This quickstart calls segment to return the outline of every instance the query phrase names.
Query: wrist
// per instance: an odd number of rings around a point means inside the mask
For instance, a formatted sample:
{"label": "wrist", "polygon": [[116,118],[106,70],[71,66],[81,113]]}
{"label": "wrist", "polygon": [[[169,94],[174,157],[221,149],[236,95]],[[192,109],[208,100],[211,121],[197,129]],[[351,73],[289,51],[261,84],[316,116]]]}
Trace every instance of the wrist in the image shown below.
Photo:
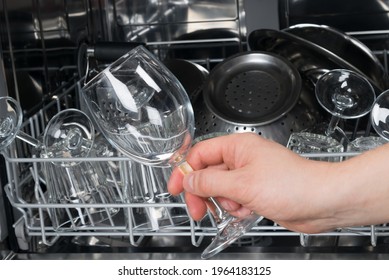
{"label": "wrist", "polygon": [[[351,226],[359,226],[384,223],[389,221],[389,183],[389,173],[384,163],[387,159],[385,152],[385,148],[365,153],[361,155],[345,161],[331,165],[331,174],[329,182],[329,191],[333,198],[332,202],[334,221],[334,226],[338,227]],[[389,147],[386,147],[386,151],[389,152]]]}

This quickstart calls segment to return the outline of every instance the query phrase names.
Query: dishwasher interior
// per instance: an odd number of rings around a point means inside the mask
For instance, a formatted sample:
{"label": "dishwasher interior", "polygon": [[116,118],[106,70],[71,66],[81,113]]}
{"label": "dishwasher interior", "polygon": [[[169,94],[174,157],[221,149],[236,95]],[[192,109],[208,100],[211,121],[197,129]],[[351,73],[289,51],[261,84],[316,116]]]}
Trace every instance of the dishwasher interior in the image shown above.
{"label": "dishwasher interior", "polygon": [[[65,109],[72,108],[83,109],[80,89],[90,71],[101,69],[113,61],[95,58],[99,44],[109,42],[119,44],[125,42],[126,46],[143,44],[162,61],[185,60],[198,64],[207,74],[225,59],[235,54],[249,50],[248,35],[253,29],[264,28],[281,29],[300,22],[309,22],[332,25],[363,41],[374,53],[387,71],[387,28],[383,19],[380,26],[341,25],[342,10],[338,17],[323,7],[323,17],[318,16],[320,11],[304,6],[305,1],[197,0],[182,1],[178,0],[118,0],[46,1],[41,0],[19,1],[1,0],[1,15],[2,78],[0,83],[2,95],[9,95],[19,101],[23,111],[23,122],[21,131],[39,140],[52,116]],[[89,161],[109,166],[109,172],[106,176],[118,199],[108,202],[95,202],[90,204],[79,201],[71,203],[53,203],[48,200],[47,178],[42,175],[42,168],[52,163],[53,159],[40,158],[36,147],[18,139],[4,150],[1,165],[0,237],[2,257],[11,259],[62,258],[200,258],[200,253],[216,233],[216,222],[210,213],[197,223],[187,215],[185,204],[181,196],[174,200],[161,200],[151,203],[134,203],[123,199],[127,194],[125,184],[129,179],[119,170],[131,168],[131,160],[111,151],[101,156],[73,159],[83,165]],[[255,227],[215,258],[288,258],[388,258],[389,228],[386,224],[344,228],[330,232],[310,235],[290,231],[265,218]],[[137,218],[151,211],[164,211],[184,218],[173,225],[145,230],[138,226]],[[348,125],[358,125],[358,129],[351,128],[352,133],[365,133],[369,124],[352,122]],[[76,217],[81,210],[90,221],[82,223]],[[94,220],[91,215],[97,212],[109,217],[102,220]],[[305,18],[300,15],[299,3],[306,8]],[[57,219],[56,212],[65,213],[65,221]],[[388,10],[382,7],[377,13],[387,15]],[[114,52],[115,46],[108,44],[109,52]],[[196,124],[200,126],[205,119],[196,119]],[[137,174],[142,177],[146,171],[142,168]],[[197,131],[199,137],[208,131]],[[201,98],[201,93],[197,93],[192,98]],[[151,183],[159,186],[167,181]],[[380,1],[369,1],[372,5]]]}

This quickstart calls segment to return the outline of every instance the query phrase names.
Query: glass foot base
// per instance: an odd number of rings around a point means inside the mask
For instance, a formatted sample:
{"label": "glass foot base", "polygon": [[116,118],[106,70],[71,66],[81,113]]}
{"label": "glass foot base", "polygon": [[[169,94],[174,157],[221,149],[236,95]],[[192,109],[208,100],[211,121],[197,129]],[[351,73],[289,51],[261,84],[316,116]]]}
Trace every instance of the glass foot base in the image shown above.
{"label": "glass foot base", "polygon": [[[340,153],[344,151],[344,146],[332,137],[327,136],[314,133],[306,132],[301,132],[297,133],[291,133],[287,146],[289,149],[299,154],[312,153]],[[337,161],[341,161],[341,157],[332,157],[313,157],[309,159],[324,161],[330,161],[332,162]]]}
{"label": "glass foot base", "polygon": [[208,246],[203,252],[201,256],[202,259],[207,259],[212,257],[226,248],[235,241],[242,236],[254,226],[261,221],[264,217],[253,214],[252,215],[239,219],[238,218],[233,221],[229,223],[223,228],[219,232]]}
{"label": "glass foot base", "polygon": [[349,152],[362,152],[374,149],[378,147],[387,143],[389,142],[381,137],[373,136],[368,136],[366,137],[361,137],[357,138],[351,142],[350,143],[347,148],[348,153]]}

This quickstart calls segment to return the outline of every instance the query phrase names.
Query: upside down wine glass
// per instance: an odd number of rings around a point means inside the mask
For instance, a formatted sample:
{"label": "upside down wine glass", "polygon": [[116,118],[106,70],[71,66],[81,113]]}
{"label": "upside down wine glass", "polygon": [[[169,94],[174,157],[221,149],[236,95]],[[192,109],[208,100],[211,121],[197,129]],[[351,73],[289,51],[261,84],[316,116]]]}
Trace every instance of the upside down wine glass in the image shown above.
{"label": "upside down wine glass", "polygon": [[[92,148],[93,141],[93,127],[87,116],[80,111],[73,109],[67,109],[55,115],[48,124],[42,142],[21,131],[22,119],[22,111],[19,103],[13,97],[0,97],[0,153],[17,138],[32,146],[40,153],[46,157],[69,158],[74,158],[85,157]],[[51,169],[50,175],[46,176],[46,180],[50,185],[50,197],[57,202],[56,198],[60,196],[65,197],[70,201],[72,196],[91,203],[96,202],[98,198],[102,197],[101,190],[97,196],[94,192],[97,188],[95,184],[89,179],[92,177],[85,174],[78,176],[83,171],[95,170],[91,164],[87,167],[75,167],[72,172],[69,168],[79,164],[79,162],[71,161],[64,162],[60,161],[53,161],[53,166],[57,165],[63,168]],[[62,213],[57,213],[55,208],[49,208],[48,211],[52,219],[53,225],[56,229],[60,226],[57,222]],[[99,214],[101,216],[105,214],[101,209],[94,209],[93,213],[87,213],[89,218],[93,217],[96,222]],[[83,189],[87,189],[91,190],[86,195],[80,192],[80,188],[75,188],[79,191],[71,191],[76,182],[80,181],[82,178],[84,183],[76,184]],[[57,187],[61,179],[67,180],[67,184],[62,189]],[[83,220],[86,214],[82,213],[82,209],[76,209],[80,212],[77,218]],[[42,195],[42,202],[47,203],[46,198]],[[63,170],[67,170],[66,174],[62,174]],[[114,215],[111,211],[108,215]],[[74,171],[78,171],[77,175]]]}
{"label": "upside down wine glass", "polygon": [[[345,144],[349,141],[346,135],[338,126],[339,119],[355,119],[364,116],[370,112],[375,99],[375,93],[373,88],[366,78],[355,72],[345,69],[334,69],[323,74],[316,83],[315,88],[316,97],[319,103],[325,110],[331,114],[331,120],[326,126],[322,126],[314,132],[306,132],[292,133],[288,145],[289,148],[299,153],[320,152],[343,152]],[[334,158],[323,158],[329,161]]]}
{"label": "upside down wine glass", "polygon": [[374,130],[378,135],[362,136],[355,139],[349,144],[348,149],[349,152],[363,152],[374,149],[389,142],[389,90],[384,90],[376,99],[373,105],[370,115],[371,123]]}
{"label": "upside down wine glass", "polygon": [[[84,113],[77,109],[66,109],[56,114],[47,125],[43,138],[43,148],[42,157],[54,159],[53,161],[45,165],[46,181],[50,187],[51,202],[65,204],[71,203],[94,204],[106,204],[115,202],[115,196],[113,191],[108,187],[104,175],[98,172],[98,162],[90,161],[62,161],[59,159],[70,158],[84,158],[96,153],[99,146],[95,145],[95,129],[89,117]],[[60,213],[60,217],[56,217],[55,221],[63,220],[65,221],[55,225],[56,229],[66,228],[64,226],[79,220],[82,225],[93,225],[108,220],[113,224],[112,217],[117,214],[118,209],[109,207],[89,207],[75,208],[76,212],[75,218],[69,209],[58,209],[66,213]]]}
{"label": "upside down wine glass", "polygon": [[[5,96],[0,98],[0,151],[3,151],[8,146],[17,138],[39,150],[44,149],[44,143],[24,132],[20,130],[22,125],[23,117],[22,110],[18,101],[11,97]],[[70,137],[69,135],[65,137],[61,134],[63,143],[69,143],[69,147],[60,150],[63,157],[66,153],[66,157],[81,157],[86,155],[85,149],[81,154],[80,149],[70,148],[70,142],[74,141],[80,137]],[[66,112],[71,115],[75,115],[73,125],[75,125],[82,120],[83,113],[77,110],[68,109]],[[51,129],[58,128],[58,124],[50,126]],[[52,142],[47,142],[46,147],[51,146]],[[52,118],[55,119],[60,117],[60,113]],[[82,147],[89,151],[90,147]],[[81,130],[85,132],[86,128],[85,126]],[[67,163],[59,163],[63,165]],[[72,135],[75,136],[74,132]],[[73,162],[69,164],[74,164]]]}
{"label": "upside down wine glass", "polygon": [[4,152],[4,149],[8,146],[13,142],[16,137],[31,145],[37,147],[42,144],[36,139],[27,134],[20,130],[21,128],[23,119],[22,110],[19,103],[11,97],[5,96],[0,97],[0,152]]}
{"label": "upside down wine glass", "polygon": [[371,113],[372,126],[378,135],[387,141],[389,141],[389,90],[386,90],[380,94],[377,98],[373,106]]}
{"label": "upside down wine glass", "polygon": [[[83,97],[92,117],[100,130],[111,144],[125,155],[142,164],[161,167],[178,167],[186,175],[193,169],[185,160],[186,155],[191,146],[194,132],[194,116],[192,106],[184,88],[173,74],[156,58],[144,47],[140,46],[127,53],[91,79],[82,89]],[[215,199],[209,198],[211,202],[208,206],[218,223],[218,233],[211,243],[202,254],[202,258],[208,258],[216,254],[240,237],[257,223],[262,217],[253,214],[243,219],[238,219],[230,215],[220,207]]]}
{"label": "upside down wine glass", "polygon": [[356,119],[364,116],[370,112],[375,101],[375,93],[374,89],[367,79],[355,72],[345,69],[334,69],[322,75],[317,82],[315,88],[316,97],[320,105],[328,112],[332,115],[329,125],[325,131],[325,135],[335,137],[336,129],[340,119]]}

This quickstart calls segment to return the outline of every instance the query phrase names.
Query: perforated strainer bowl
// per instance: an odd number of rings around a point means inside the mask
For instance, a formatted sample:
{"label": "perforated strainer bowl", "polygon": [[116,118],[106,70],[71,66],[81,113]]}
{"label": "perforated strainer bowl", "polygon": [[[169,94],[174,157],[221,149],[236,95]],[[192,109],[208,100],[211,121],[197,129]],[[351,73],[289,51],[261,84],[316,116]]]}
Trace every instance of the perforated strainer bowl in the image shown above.
{"label": "perforated strainer bowl", "polygon": [[302,79],[295,67],[287,60],[277,55],[265,52],[244,52],[226,59],[215,67],[211,72],[204,88],[202,99],[195,104],[196,136],[217,132],[224,132],[231,133],[251,131],[285,145],[291,132],[298,131],[311,127],[316,123],[320,115],[317,103],[311,83]]}

